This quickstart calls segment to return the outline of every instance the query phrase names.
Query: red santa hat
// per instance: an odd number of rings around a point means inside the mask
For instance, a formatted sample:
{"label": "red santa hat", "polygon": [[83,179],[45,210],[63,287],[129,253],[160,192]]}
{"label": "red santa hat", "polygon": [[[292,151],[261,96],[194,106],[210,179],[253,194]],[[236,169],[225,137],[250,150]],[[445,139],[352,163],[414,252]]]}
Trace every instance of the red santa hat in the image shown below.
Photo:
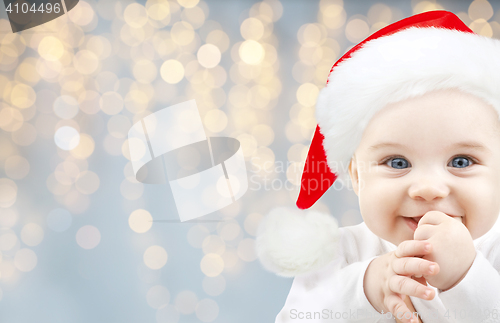
{"label": "red santa hat", "polygon": [[[378,31],[345,53],[332,67],[325,87],[320,91],[316,105],[316,119],[318,123],[309,151],[302,176],[300,193],[296,205],[301,209],[309,208],[338,180],[343,186],[349,183],[348,167],[353,154],[360,143],[363,132],[373,115],[388,104],[419,96],[434,90],[455,88],[482,98],[500,113],[500,41],[473,33],[457,16],[450,12],[440,10],[418,14],[394,23]],[[293,276],[320,268],[332,260],[336,256],[337,222],[333,216],[296,210],[292,211],[281,208],[267,215],[260,226],[257,241],[257,251],[262,265],[282,276]]]}

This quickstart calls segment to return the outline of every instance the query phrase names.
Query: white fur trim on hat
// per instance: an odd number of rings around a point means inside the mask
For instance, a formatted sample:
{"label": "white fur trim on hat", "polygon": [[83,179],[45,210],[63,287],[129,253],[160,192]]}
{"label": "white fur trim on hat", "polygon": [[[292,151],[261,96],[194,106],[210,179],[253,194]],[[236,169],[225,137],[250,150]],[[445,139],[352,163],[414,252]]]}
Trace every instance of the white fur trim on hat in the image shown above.
{"label": "white fur trim on hat", "polygon": [[419,96],[434,90],[455,88],[482,98],[500,113],[500,41],[480,35],[442,28],[428,27],[424,28],[412,27],[405,30],[367,42],[350,57],[335,67],[329,77],[329,81],[326,87],[320,91],[316,106],[316,118],[321,131],[325,138],[323,143],[331,172],[338,174],[340,179],[349,182],[348,165],[361,140],[364,130],[374,114],[388,104]]}
{"label": "white fur trim on hat", "polygon": [[314,211],[305,211],[281,207],[274,209],[264,218],[259,227],[256,242],[256,249],[258,257],[265,268],[281,276],[290,277],[305,273],[322,267],[332,261],[337,253],[338,231],[338,224],[336,219],[332,216]]}

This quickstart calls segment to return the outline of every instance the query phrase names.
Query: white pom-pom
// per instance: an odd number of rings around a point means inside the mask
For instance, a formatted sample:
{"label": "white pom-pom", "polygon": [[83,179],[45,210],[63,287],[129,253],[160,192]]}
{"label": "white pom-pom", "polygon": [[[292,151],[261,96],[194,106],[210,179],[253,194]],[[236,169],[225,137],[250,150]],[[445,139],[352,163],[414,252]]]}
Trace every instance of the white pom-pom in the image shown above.
{"label": "white pom-pom", "polygon": [[332,216],[314,211],[306,211],[281,207],[272,210],[263,220],[258,229],[256,244],[257,255],[265,268],[281,276],[291,277],[321,268],[333,260],[337,253],[338,231],[338,224],[336,219]]}

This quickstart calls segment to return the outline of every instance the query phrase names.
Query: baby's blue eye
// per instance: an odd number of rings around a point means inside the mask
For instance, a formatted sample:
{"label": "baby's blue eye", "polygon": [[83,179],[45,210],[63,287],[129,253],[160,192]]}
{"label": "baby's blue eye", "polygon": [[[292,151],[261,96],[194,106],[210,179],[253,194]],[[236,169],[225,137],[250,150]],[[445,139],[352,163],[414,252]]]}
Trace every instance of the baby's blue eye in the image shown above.
{"label": "baby's blue eye", "polygon": [[401,158],[397,157],[399,158],[394,158],[388,161],[389,163],[390,161],[390,167],[392,167],[398,169],[403,169],[408,167],[409,163],[403,158]]}
{"label": "baby's blue eye", "polygon": [[[459,157],[454,157],[450,163],[450,167],[460,168],[464,168],[468,167],[474,163],[472,159],[462,156],[457,156]],[[410,167],[409,162],[405,159],[400,157],[396,157],[390,159],[385,162],[385,164],[390,164],[387,166],[389,166],[396,169],[404,169]]]}
{"label": "baby's blue eye", "polygon": [[461,157],[456,157],[451,161],[452,167],[462,168],[467,167],[471,164],[471,162],[468,158],[459,156]]}

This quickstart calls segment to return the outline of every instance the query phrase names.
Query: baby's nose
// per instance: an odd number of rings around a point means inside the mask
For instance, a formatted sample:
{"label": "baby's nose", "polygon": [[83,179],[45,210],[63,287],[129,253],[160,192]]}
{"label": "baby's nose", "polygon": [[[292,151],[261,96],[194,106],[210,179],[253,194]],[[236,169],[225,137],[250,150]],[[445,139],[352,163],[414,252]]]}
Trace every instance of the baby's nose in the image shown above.
{"label": "baby's nose", "polygon": [[410,187],[408,192],[409,196],[413,199],[421,199],[427,201],[431,201],[435,199],[444,198],[449,195],[450,190],[448,186],[437,176],[425,176],[415,180]]}

